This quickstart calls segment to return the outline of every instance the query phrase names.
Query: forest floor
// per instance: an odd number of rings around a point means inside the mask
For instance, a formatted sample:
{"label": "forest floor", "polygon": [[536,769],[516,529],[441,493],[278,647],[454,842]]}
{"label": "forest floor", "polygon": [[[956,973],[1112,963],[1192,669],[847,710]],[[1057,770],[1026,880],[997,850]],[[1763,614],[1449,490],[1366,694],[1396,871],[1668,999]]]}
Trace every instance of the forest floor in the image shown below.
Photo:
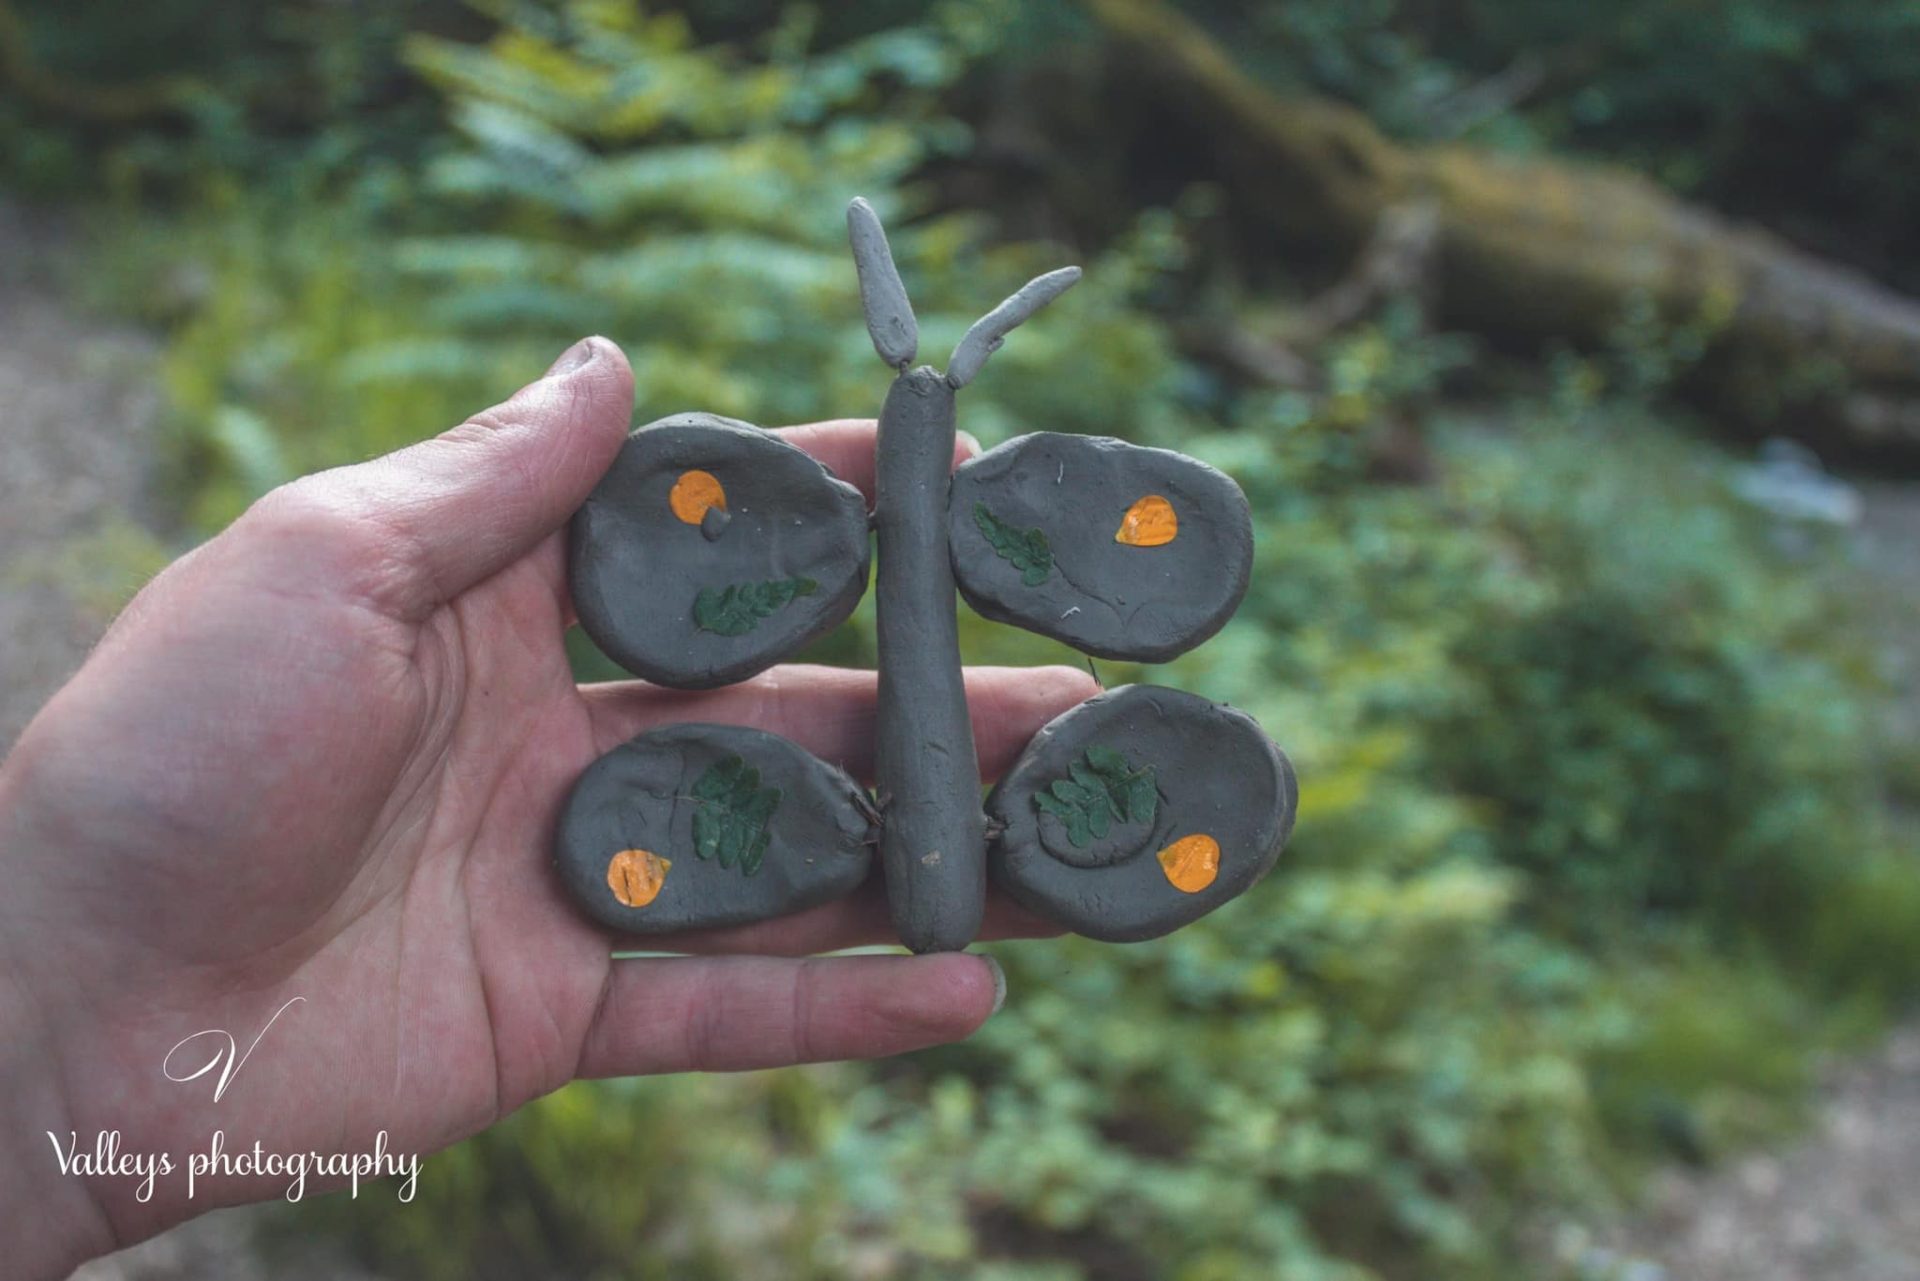
{"label": "forest floor", "polygon": [[1920,1276],[1920,1024],[1901,1026],[1878,1051],[1864,1058],[1836,1063],[1824,1075],[1804,1134],[1781,1150],[1755,1152],[1705,1171],[1666,1170],[1649,1181],[1639,1215],[1631,1222],[1561,1245],[1584,1265],[1575,1273],[1585,1281],[1913,1281]]}
{"label": "forest floor", "polygon": [[[1578,1245],[1592,1281],[1913,1281],[1920,1276],[1920,1019],[1900,1027],[1876,1053],[1827,1066],[1802,1135],[1782,1149],[1750,1153],[1708,1171],[1669,1169],[1650,1181],[1639,1217]],[[1859,481],[1863,508],[1856,551],[1867,616],[1899,696],[1888,709],[1900,740],[1920,735],[1920,482]],[[1920,834],[1920,815],[1896,816]]]}
{"label": "forest floor", "polygon": [[[113,550],[165,539],[165,512],[154,483],[160,416],[154,341],[137,331],[85,318],[63,296],[47,265],[63,238],[57,223],[0,204],[0,459],[0,710],[0,749],[9,746],[37,708],[77,668],[124,591],[113,578],[128,562]],[[1655,1176],[1639,1218],[1567,1243],[1592,1281],[1906,1281],[1920,1276],[1920,1022],[1899,1028],[1876,1053],[1832,1065],[1811,1105],[1808,1129],[1783,1149],[1749,1154],[1708,1172],[1674,1171]],[[321,1254],[301,1264],[264,1264],[251,1239],[259,1210],[217,1213],[81,1270],[74,1281],[235,1281],[269,1275],[300,1281],[377,1281]],[[1910,672],[1906,714],[1920,720],[1920,568],[1920,483],[1865,485],[1859,560],[1888,603],[1886,637]]]}

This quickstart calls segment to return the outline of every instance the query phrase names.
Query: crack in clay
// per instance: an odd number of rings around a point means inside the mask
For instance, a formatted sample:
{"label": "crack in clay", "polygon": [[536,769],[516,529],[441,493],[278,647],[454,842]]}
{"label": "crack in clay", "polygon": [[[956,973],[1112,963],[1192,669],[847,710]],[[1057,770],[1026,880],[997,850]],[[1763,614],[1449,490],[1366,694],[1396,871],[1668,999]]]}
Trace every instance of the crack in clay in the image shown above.
{"label": "crack in clay", "polygon": [[1145,608],[1145,602],[1135,606],[1131,613],[1123,613],[1119,607],[1091,591],[1069,572],[1056,554],[1052,565],[1060,574],[1063,580],[1085,597],[1107,609],[1122,628],[1130,628],[1134,618],[1141,609]]}

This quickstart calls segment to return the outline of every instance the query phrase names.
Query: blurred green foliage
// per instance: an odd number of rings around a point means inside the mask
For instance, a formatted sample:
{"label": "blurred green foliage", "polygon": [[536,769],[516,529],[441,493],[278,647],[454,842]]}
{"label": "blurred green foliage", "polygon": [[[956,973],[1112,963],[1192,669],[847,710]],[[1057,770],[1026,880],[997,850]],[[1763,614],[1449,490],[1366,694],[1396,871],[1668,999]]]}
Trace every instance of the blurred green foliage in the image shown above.
{"label": "blurred green foliage", "polygon": [[[1462,139],[1522,149],[1566,148],[1630,162],[1689,195],[1767,222],[1823,251],[1920,287],[1920,131],[1920,9],[1886,0],[1621,0],[1601,13],[1583,0],[1295,0],[1282,6],[1182,0],[1271,82],[1353,100],[1389,130],[1413,139]],[[405,67],[406,33],[428,30],[471,38],[502,14],[550,31],[562,20],[540,0],[391,0],[378,4],[299,0],[220,8],[218,22],[181,0],[128,6],[113,0],[3,0],[0,53],[82,88],[73,101],[49,103],[30,93],[0,95],[0,172],[13,186],[60,191],[99,183],[172,191],[190,168],[213,163],[265,174],[293,163],[340,178],[381,163],[411,164],[432,132],[435,104]],[[913,24],[926,7],[890,0],[799,7],[780,0],[703,0],[670,20],[710,40],[753,42],[802,19],[832,44]],[[975,40],[991,44],[995,63],[1072,62],[1090,27],[1069,0],[977,9]],[[152,100],[125,120],[103,111],[120,95]]]}
{"label": "blurred green foliage", "polygon": [[[1180,354],[1173,331],[1204,201],[1137,211],[1073,292],[1016,335],[962,402],[963,425],[990,442],[1030,428],[1108,433],[1201,455],[1239,478],[1260,520],[1255,579],[1242,613],[1216,640],[1153,676],[1248,708],[1289,748],[1302,775],[1301,823],[1281,870],[1237,903],[1167,940],[1119,949],[1078,940],[1002,946],[1010,1004],[967,1044],[870,1066],[573,1086],[427,1165],[414,1205],[328,1202],[298,1212],[410,1277],[1337,1278],[1538,1276],[1519,1244],[1542,1217],[1606,1204],[1650,1157],[1705,1158],[1786,1124],[1816,1053],[1859,1035],[1920,986],[1920,870],[1879,818],[1870,670],[1847,643],[1833,547],[1783,561],[1762,518],[1728,496],[1729,462],[1683,435],[1660,393],[1687,340],[1627,315],[1617,350],[1497,380],[1470,341],[1426,332],[1409,306],[1348,328],[1314,356],[1324,382],[1310,391],[1227,385]],[[1047,243],[997,242],[985,213],[940,206],[927,175],[974,145],[955,88],[1010,52],[1011,5],[960,0],[887,22],[795,5],[711,5],[689,17],[620,0],[496,4],[482,36],[436,5],[410,11],[366,63],[407,81],[390,113],[334,110],[281,157],[252,122],[212,150],[204,127],[147,142],[89,268],[102,297],[166,327],[178,483],[195,522],[213,528],[282,478],[394,448],[509,392],[584,330],[608,332],[634,357],[642,420],[692,407],[773,423],[874,412],[886,379],[862,329],[841,212],[855,192],[881,209],[936,359],[987,305],[1064,254]],[[1616,65],[1659,60],[1655,32],[1723,10],[1629,5],[1621,21],[1575,23],[1570,7],[1311,3],[1249,18],[1244,49],[1272,73],[1350,95],[1402,129],[1433,128],[1433,105],[1564,25]],[[1621,103],[1754,101],[1733,48],[1695,83],[1609,76]],[[1546,89],[1459,128],[1524,144],[1610,142],[1555,114]],[[1076,661],[1058,646],[966,616],[963,643],[977,662]],[[1408,431],[1433,458],[1428,485],[1375,484],[1378,456]],[[871,661],[871,599],[820,657]],[[243,78],[218,90],[249,121],[260,86]],[[1806,27],[1858,9],[1768,8]],[[1850,76],[1882,76],[1880,58],[1841,52]],[[1650,147],[1682,144],[1645,127],[1622,134]],[[304,54],[248,43],[265,66]],[[178,205],[154,215],[154,173]],[[1476,36],[1441,39],[1457,10]]]}
{"label": "blurred green foliage", "polygon": [[285,175],[297,169],[302,181],[348,176],[368,165],[407,159],[438,114],[415,90],[397,55],[402,37],[424,26],[471,31],[479,27],[471,13],[449,0],[386,0],[379,4],[294,0],[262,5],[123,4],[116,0],[0,0],[0,179],[24,194],[106,191],[151,197],[181,196],[208,168]]}

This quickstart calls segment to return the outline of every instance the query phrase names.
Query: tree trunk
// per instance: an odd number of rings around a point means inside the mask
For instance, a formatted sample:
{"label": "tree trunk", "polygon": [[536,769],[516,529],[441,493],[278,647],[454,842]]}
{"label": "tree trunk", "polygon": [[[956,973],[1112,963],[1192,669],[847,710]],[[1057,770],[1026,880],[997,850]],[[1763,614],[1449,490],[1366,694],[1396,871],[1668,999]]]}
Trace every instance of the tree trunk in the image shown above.
{"label": "tree trunk", "polygon": [[1920,304],[1855,273],[1801,252],[1769,233],[1729,222],[1621,169],[1556,160],[1503,158],[1457,144],[1410,148],[1384,136],[1363,113],[1343,104],[1315,98],[1283,100],[1250,78],[1204,30],[1160,0],[1083,0],[1173,109],[1210,137],[1230,197],[1286,241],[1356,252],[1389,208],[1428,204],[1438,213],[1436,317],[1446,324],[1530,342],[1563,339],[1588,346],[1604,342],[1637,298],[1649,299],[1667,322],[1701,327],[1709,344],[1693,382],[1724,423],[1746,434],[1795,434],[1827,451],[1920,464]]}

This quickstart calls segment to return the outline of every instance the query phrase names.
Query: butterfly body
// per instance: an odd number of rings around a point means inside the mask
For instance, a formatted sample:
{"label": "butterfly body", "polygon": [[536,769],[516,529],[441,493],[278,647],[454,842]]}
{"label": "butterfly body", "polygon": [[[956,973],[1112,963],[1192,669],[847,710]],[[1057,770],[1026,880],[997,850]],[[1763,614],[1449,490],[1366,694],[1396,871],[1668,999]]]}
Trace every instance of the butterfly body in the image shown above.
{"label": "butterfly body", "polygon": [[893,921],[905,945],[916,951],[958,950],[975,938],[984,909],[986,886],[984,825],[979,776],[961,673],[954,578],[946,524],[955,433],[955,389],[932,367],[903,369],[891,386],[880,416],[876,459],[877,623],[880,674],[875,773],[883,818],[880,845]]}

